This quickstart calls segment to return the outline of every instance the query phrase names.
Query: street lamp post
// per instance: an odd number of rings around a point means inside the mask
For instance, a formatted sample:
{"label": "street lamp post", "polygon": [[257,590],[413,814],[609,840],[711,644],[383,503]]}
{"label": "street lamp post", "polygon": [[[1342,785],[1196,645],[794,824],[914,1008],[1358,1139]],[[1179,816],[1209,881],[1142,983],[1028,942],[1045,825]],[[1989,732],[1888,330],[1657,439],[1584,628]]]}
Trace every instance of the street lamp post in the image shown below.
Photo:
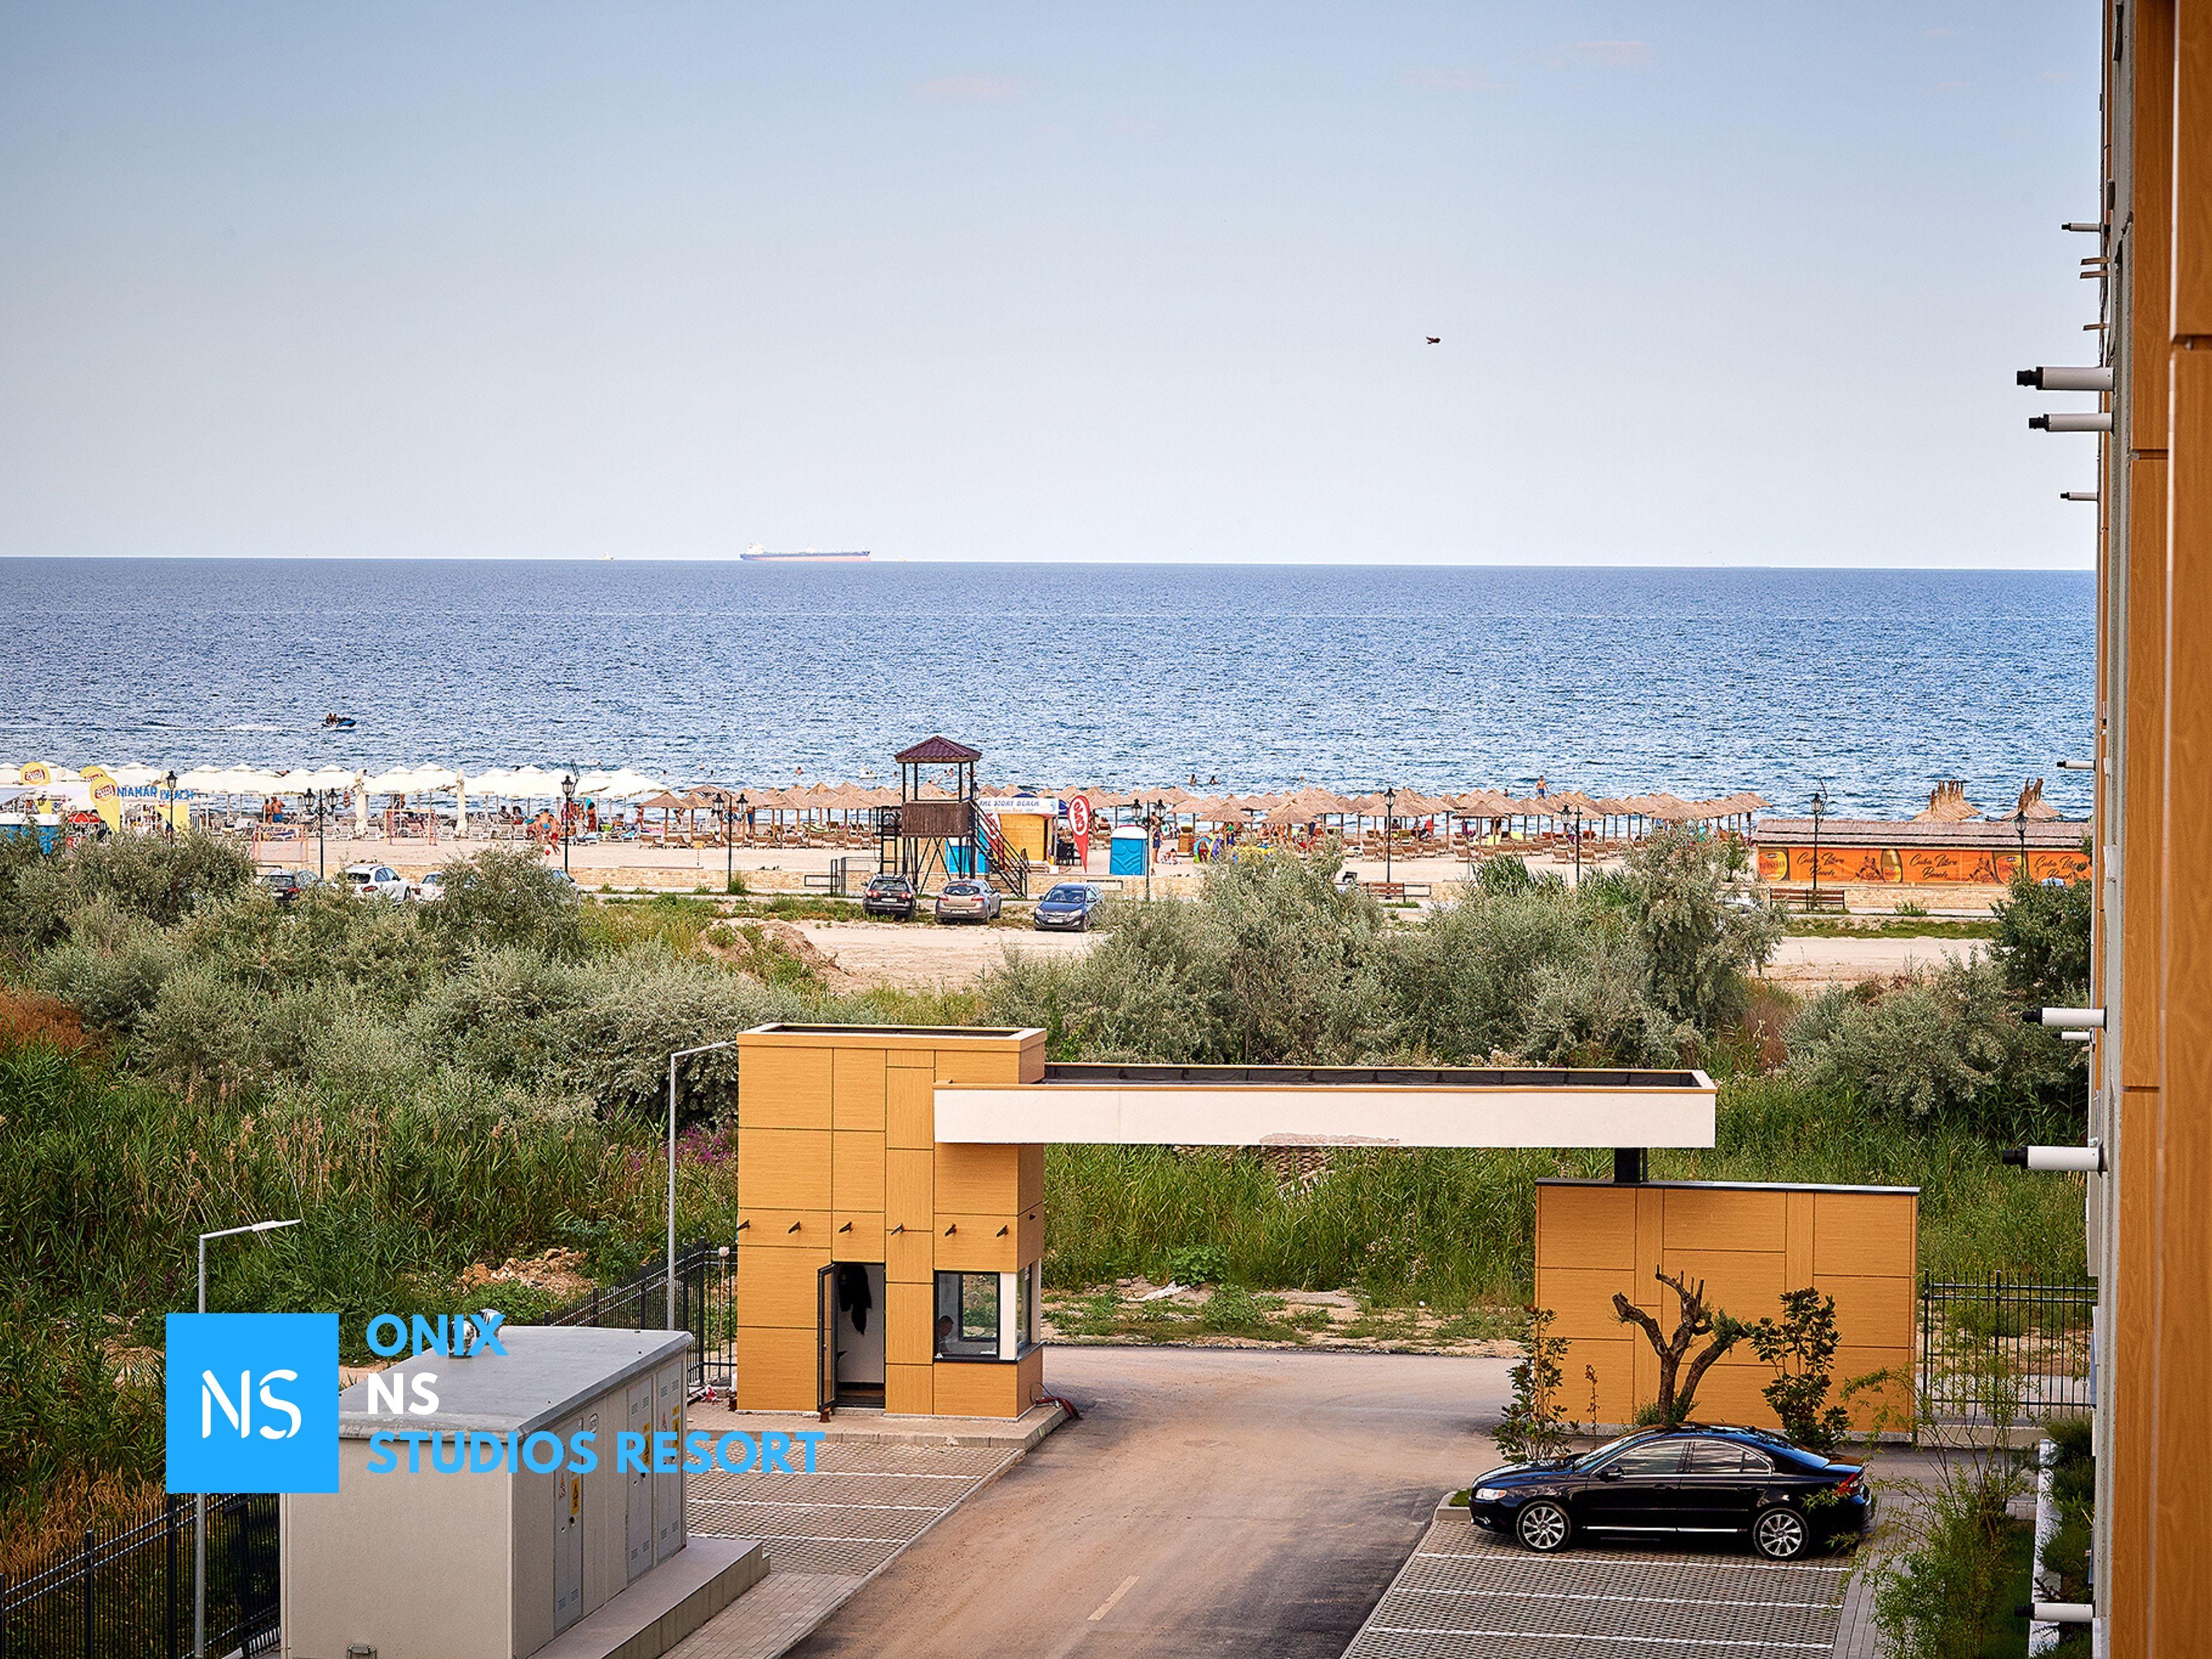
{"label": "street lamp post", "polygon": [[2026,825],[2027,821],[2024,805],[2014,814],[2019,843],[2018,870],[2021,878],[2025,882],[2028,872],[2027,855],[2026,845]]}
{"label": "street lamp post", "polygon": [[1575,888],[1579,889],[1582,862],[1582,828],[1583,809],[1579,805],[1571,803],[1564,809],[1563,815],[1568,820],[1573,854],[1573,878]]}
{"label": "street lamp post", "polygon": [[732,1047],[734,1040],[726,1040],[672,1052],[669,1056],[667,1106],[667,1194],[665,1288],[665,1329],[676,1329],[676,1107],[677,1062],[679,1059]]}
{"label": "street lamp post", "polygon": [[[194,1659],[204,1659],[206,1644],[205,1630],[205,1492],[195,1493],[194,1602]],[[240,1235],[263,1233],[301,1224],[297,1218],[285,1220],[266,1221],[200,1234],[198,1237],[198,1313],[207,1313],[207,1244],[210,1240]]]}
{"label": "street lamp post", "polygon": [[1392,835],[1395,793],[1395,787],[1389,787],[1384,792],[1385,813],[1383,824],[1385,860],[1385,890],[1391,884],[1392,866]]}
{"label": "street lamp post", "polygon": [[1829,810],[1830,803],[1823,786],[1817,786],[1810,802],[1813,823],[1813,864],[1810,891],[1808,902],[1808,912],[1818,910],[1818,886],[1820,870],[1820,834],[1821,821]]}
{"label": "street lamp post", "polygon": [[573,774],[564,774],[561,784],[564,803],[560,826],[563,874],[568,875],[569,869],[569,844],[576,781]]}
{"label": "street lamp post", "polygon": [[314,813],[318,843],[318,879],[326,878],[326,853],[325,837],[325,822],[329,803],[330,790],[309,790],[309,801]]}
{"label": "street lamp post", "polygon": [[1149,903],[1152,897],[1152,866],[1156,858],[1159,817],[1158,802],[1146,811],[1145,820],[1146,830],[1145,870],[1145,897]]}
{"label": "street lamp post", "polygon": [[167,772],[164,781],[167,796],[167,808],[165,813],[167,840],[173,845],[174,839],[174,814],[178,775],[173,769]]}

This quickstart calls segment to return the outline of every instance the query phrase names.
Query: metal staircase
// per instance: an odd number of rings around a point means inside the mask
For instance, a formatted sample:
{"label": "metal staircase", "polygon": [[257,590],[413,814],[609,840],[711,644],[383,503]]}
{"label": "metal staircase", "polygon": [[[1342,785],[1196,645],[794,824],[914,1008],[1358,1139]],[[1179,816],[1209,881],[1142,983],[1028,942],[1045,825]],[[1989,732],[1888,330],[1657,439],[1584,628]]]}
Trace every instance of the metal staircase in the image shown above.
{"label": "metal staircase", "polygon": [[985,873],[990,884],[1012,897],[1027,898],[1031,864],[1026,855],[1012,849],[1006,841],[994,818],[971,802],[974,843],[983,849],[987,866]]}

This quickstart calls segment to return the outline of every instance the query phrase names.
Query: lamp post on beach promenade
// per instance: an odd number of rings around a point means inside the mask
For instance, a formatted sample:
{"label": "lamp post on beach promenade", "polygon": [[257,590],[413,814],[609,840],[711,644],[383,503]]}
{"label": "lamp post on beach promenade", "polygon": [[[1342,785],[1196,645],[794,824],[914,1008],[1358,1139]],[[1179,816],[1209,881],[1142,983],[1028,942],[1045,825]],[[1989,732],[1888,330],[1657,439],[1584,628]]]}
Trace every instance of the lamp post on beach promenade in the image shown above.
{"label": "lamp post on beach promenade", "polygon": [[1820,867],[1820,830],[1822,819],[1828,811],[1830,804],[1823,786],[1817,786],[1810,802],[1813,826],[1813,862],[1810,892],[1808,902],[1808,910],[1817,910]]}
{"label": "lamp post on beach promenade", "polygon": [[167,806],[164,815],[167,840],[173,846],[174,839],[174,818],[178,775],[173,769],[167,773],[163,780],[167,795]]}
{"label": "lamp post on beach promenade", "polygon": [[569,845],[576,781],[573,774],[564,774],[561,785],[564,801],[560,828],[563,874],[568,875],[569,869]]}
{"label": "lamp post on beach promenade", "polygon": [[2027,820],[2024,805],[2014,815],[2019,844],[2018,871],[2023,881],[2027,877],[2028,871],[2027,851],[2026,846],[2026,826]]}
{"label": "lamp post on beach promenade", "polygon": [[1385,888],[1391,884],[1392,861],[1392,832],[1395,811],[1395,788],[1390,786],[1383,793],[1385,811],[1383,823],[1385,863]]}
{"label": "lamp post on beach promenade", "polygon": [[1563,809],[1562,815],[1568,822],[1573,854],[1573,878],[1575,888],[1579,889],[1582,864],[1582,830],[1583,808],[1577,804],[1571,803]]}
{"label": "lamp post on beach promenade", "polygon": [[309,789],[308,802],[314,815],[318,845],[318,879],[326,877],[326,862],[324,825],[325,817],[329,803],[330,791]]}

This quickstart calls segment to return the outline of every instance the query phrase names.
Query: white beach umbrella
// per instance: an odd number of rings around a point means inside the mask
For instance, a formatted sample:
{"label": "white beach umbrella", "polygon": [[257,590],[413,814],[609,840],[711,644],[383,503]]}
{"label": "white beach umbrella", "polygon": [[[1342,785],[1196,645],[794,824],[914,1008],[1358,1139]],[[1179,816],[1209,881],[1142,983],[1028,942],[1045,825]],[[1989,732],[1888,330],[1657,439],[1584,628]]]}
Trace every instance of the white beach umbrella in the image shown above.
{"label": "white beach umbrella", "polygon": [[307,769],[295,768],[286,771],[278,777],[275,793],[287,796],[301,796],[317,787],[313,781],[313,774]]}
{"label": "white beach umbrella", "polygon": [[221,787],[220,781],[226,775],[221,768],[192,768],[180,775],[178,781],[179,788],[198,792],[216,793]]}
{"label": "white beach umbrella", "polygon": [[131,763],[110,769],[110,774],[119,788],[135,788],[149,787],[161,782],[164,774],[155,768],[141,763]]}
{"label": "white beach umbrella", "polygon": [[306,775],[305,787],[319,790],[350,790],[356,787],[361,775],[353,769],[337,766],[325,766]]}
{"label": "white beach umbrella", "polygon": [[481,797],[506,795],[514,793],[509,786],[517,775],[515,769],[489,768],[468,775],[468,787]]}
{"label": "white beach umbrella", "polygon": [[459,775],[450,769],[431,765],[422,765],[412,769],[415,791],[447,791],[459,787]]}
{"label": "white beach umbrella", "polygon": [[520,799],[539,799],[557,798],[561,793],[561,775],[532,765],[528,765],[512,770],[507,776],[506,786],[500,793]]}
{"label": "white beach umbrella", "polygon": [[407,793],[415,788],[412,771],[408,769],[398,768],[374,775],[365,781],[364,788],[370,793],[387,794]]}

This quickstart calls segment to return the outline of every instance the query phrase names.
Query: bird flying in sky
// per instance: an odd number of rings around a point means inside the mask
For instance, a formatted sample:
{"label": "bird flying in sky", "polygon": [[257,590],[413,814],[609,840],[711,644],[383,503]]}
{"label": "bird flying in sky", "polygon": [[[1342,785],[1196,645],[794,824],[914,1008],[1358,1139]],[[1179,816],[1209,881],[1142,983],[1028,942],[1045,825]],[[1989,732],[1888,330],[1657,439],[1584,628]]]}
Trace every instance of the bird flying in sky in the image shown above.
{"label": "bird flying in sky", "polygon": [[1425,337],[1425,343],[1434,345],[1440,343],[1440,337]]}

